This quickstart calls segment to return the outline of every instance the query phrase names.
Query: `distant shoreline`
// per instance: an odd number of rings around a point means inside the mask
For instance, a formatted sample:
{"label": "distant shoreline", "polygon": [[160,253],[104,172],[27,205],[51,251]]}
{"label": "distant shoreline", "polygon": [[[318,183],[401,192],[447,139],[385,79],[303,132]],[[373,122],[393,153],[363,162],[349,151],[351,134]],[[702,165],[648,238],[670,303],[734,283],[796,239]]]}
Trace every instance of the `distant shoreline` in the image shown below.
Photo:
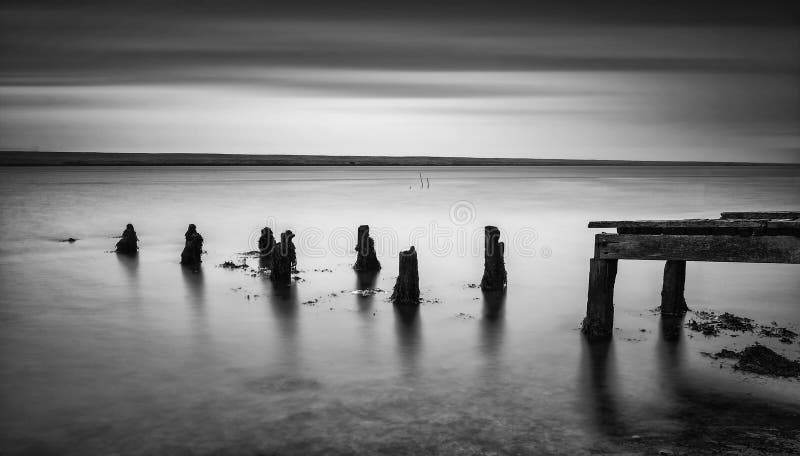
{"label": "distant shoreline", "polygon": [[773,166],[800,167],[800,164],[790,163],[715,162],[685,161],[639,161],[617,160],[551,159],[450,157],[402,156],[338,156],[316,155],[256,155],[234,154],[191,154],[169,153],[159,154],[137,153],[59,152],[0,151],[0,166],[181,166],[684,166],[725,166],[736,167]]}

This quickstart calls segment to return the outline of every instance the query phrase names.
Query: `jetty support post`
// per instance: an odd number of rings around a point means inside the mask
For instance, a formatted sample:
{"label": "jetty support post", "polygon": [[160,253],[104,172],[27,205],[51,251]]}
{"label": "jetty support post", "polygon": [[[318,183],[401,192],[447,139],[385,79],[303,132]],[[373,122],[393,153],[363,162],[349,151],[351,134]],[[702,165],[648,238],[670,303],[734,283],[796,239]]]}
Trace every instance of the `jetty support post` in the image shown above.
{"label": "jetty support post", "polygon": [[607,339],[611,337],[613,329],[614,306],[613,302],[614,288],[618,263],[617,259],[601,259],[591,258],[590,262],[589,285],[588,289],[587,312],[582,325],[582,332],[591,339]]}
{"label": "jetty support post", "polygon": [[485,291],[500,291],[505,289],[507,284],[507,274],[504,262],[504,243],[499,241],[500,237],[500,230],[494,226],[485,226],[485,250],[484,273],[481,282],[481,288]]}
{"label": "jetty support post", "polygon": [[362,225],[358,227],[357,234],[358,238],[357,239],[356,251],[357,255],[356,262],[353,267],[357,271],[377,271],[381,269],[380,261],[377,258],[374,245],[374,241],[369,234],[369,225]]}
{"label": "jetty support post", "polygon": [[292,241],[294,235],[290,229],[280,235],[281,242],[275,245],[273,250],[270,280],[274,283],[285,285],[291,285],[292,273],[296,264],[295,247]]}
{"label": "jetty support post", "polygon": [[680,260],[667,260],[665,265],[663,277],[663,283],[661,295],[661,315],[680,315],[686,312],[688,308],[685,300],[684,293],[686,270],[686,261]]}
{"label": "jetty support post", "polygon": [[416,249],[412,246],[406,251],[401,251],[399,257],[399,274],[390,300],[396,305],[403,306],[418,306],[420,293],[419,286],[418,265]]}

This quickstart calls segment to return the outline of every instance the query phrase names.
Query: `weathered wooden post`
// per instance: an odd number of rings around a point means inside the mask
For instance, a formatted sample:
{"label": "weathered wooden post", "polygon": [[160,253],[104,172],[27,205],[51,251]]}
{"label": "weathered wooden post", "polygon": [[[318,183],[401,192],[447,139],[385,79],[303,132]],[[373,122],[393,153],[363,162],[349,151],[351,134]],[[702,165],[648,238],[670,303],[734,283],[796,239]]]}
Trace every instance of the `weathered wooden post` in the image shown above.
{"label": "weathered wooden post", "polygon": [[381,269],[381,265],[376,256],[373,239],[369,235],[369,225],[362,225],[358,227],[357,236],[358,236],[356,249],[357,257],[356,262],[353,267],[357,271],[377,271]]}
{"label": "weathered wooden post", "polygon": [[582,325],[582,332],[590,338],[597,339],[606,339],[611,337],[613,330],[614,307],[613,300],[615,280],[617,271],[618,259],[601,259],[591,258],[590,263],[589,284],[586,316]]}
{"label": "weathered wooden post", "polygon": [[399,259],[399,273],[391,299],[395,305],[406,306],[418,306],[420,293],[419,286],[418,267],[417,254],[413,245],[409,250],[400,252]]}
{"label": "weathered wooden post", "polygon": [[138,251],[138,238],[132,224],[127,224],[126,228],[123,233],[120,240],[116,245],[116,253],[125,254],[136,254]]}
{"label": "weathered wooden post", "polygon": [[486,291],[495,291],[505,289],[507,281],[507,275],[504,263],[504,243],[499,242],[500,235],[500,231],[497,227],[491,226],[485,226],[485,257],[484,272],[481,283],[481,288]]}
{"label": "weathered wooden post", "polygon": [[276,242],[272,231],[268,226],[261,229],[261,235],[258,240],[259,262],[259,267],[263,268],[267,268],[271,267],[273,251],[276,245]]}
{"label": "weathered wooden post", "polygon": [[684,293],[686,270],[686,261],[678,260],[667,260],[665,265],[663,279],[661,307],[661,315],[680,315],[689,310],[685,300]]}
{"label": "weathered wooden post", "polygon": [[196,231],[196,227],[194,224],[190,224],[185,235],[185,247],[181,255],[181,264],[194,267],[198,267],[202,261],[201,258],[203,242],[202,236]]}
{"label": "weathered wooden post", "polygon": [[272,264],[270,276],[270,280],[279,284],[289,285],[291,283],[292,273],[296,264],[295,249],[292,239],[295,235],[289,229],[280,235],[281,242],[274,247],[272,257]]}

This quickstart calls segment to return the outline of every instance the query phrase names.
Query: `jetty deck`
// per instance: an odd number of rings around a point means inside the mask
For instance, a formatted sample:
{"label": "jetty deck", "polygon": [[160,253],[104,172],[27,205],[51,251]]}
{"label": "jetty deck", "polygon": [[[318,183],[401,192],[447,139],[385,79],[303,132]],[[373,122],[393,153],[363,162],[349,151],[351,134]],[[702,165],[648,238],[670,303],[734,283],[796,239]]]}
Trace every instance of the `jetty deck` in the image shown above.
{"label": "jetty deck", "polygon": [[596,235],[594,256],[590,261],[589,285],[586,317],[583,323],[583,332],[591,338],[609,338],[613,329],[613,298],[618,260],[660,260],[665,262],[662,291],[661,314],[666,315],[678,315],[688,310],[684,295],[684,289],[687,261],[800,264],[800,212],[779,211],[775,212],[722,212],[720,219],[590,221],[588,228],[615,228],[617,233],[601,233]]}

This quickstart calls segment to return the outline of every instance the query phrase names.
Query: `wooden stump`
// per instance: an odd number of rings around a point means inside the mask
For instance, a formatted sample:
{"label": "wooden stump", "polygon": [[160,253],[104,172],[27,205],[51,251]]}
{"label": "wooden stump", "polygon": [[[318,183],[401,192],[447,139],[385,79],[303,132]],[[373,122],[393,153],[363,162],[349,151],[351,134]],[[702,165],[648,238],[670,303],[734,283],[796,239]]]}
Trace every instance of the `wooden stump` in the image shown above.
{"label": "wooden stump", "polygon": [[413,245],[409,250],[400,252],[399,259],[399,273],[391,299],[396,305],[405,306],[418,306],[420,293],[419,286],[417,254]]}
{"label": "wooden stump", "polygon": [[668,260],[665,265],[663,279],[661,307],[661,315],[679,315],[685,313],[688,309],[684,296],[684,292],[686,269],[686,262],[679,260]]}
{"label": "wooden stump", "polygon": [[123,233],[120,240],[116,245],[116,253],[125,254],[136,254],[138,251],[138,238],[132,224],[127,224],[126,228]]}
{"label": "wooden stump", "polygon": [[196,231],[196,227],[194,224],[190,224],[185,235],[185,247],[181,255],[181,264],[194,267],[198,267],[202,261],[201,258],[203,242],[202,236]]}
{"label": "wooden stump", "polygon": [[611,337],[613,329],[614,306],[613,301],[614,288],[618,262],[617,260],[596,259],[592,258],[590,264],[589,285],[586,317],[582,325],[582,332],[588,337],[594,339],[606,339]]}
{"label": "wooden stump", "polygon": [[357,257],[356,262],[353,267],[357,271],[377,271],[381,269],[381,265],[376,256],[373,239],[369,235],[369,225],[362,225],[358,227],[358,236],[356,249]]}
{"label": "wooden stump", "polygon": [[291,283],[292,273],[296,265],[295,247],[292,241],[294,234],[289,230],[281,234],[281,242],[274,247],[272,255],[272,262],[270,280],[278,284],[288,285]]}
{"label": "wooden stump", "polygon": [[497,227],[491,226],[485,226],[485,257],[484,272],[481,284],[481,288],[486,291],[494,291],[506,289],[507,275],[504,263],[504,243],[499,242],[500,235],[500,231]]}
{"label": "wooden stump", "polygon": [[272,252],[273,248],[275,247],[276,243],[272,230],[268,227],[264,227],[261,231],[261,235],[258,241],[258,248],[260,256],[269,256]]}

